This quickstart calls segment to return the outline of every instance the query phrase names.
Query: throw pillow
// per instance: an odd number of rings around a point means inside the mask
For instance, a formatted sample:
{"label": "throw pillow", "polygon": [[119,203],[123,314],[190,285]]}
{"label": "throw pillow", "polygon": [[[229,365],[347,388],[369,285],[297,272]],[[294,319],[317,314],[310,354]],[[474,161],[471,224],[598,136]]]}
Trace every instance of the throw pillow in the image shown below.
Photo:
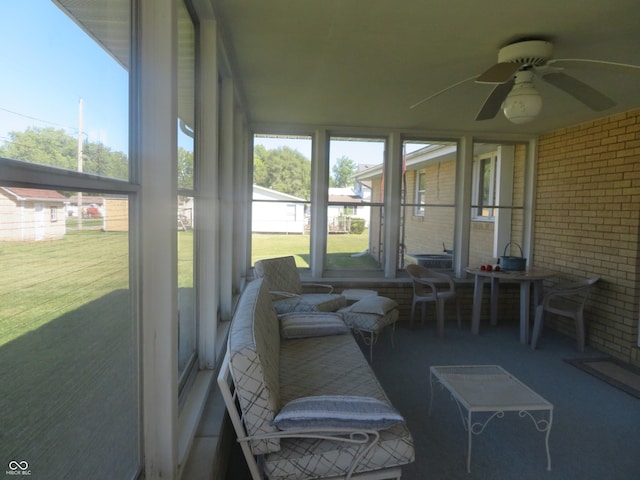
{"label": "throw pillow", "polygon": [[350,308],[350,312],[376,314],[382,316],[386,315],[390,311],[397,307],[397,303],[391,299],[379,296],[370,296],[364,298],[353,304]]}
{"label": "throw pillow", "polygon": [[360,396],[310,396],[296,399],[286,404],[276,416],[272,423],[280,430],[305,429],[311,430],[318,429],[369,430],[384,430],[394,425],[405,422],[403,418],[397,410],[386,403],[372,397]]}
{"label": "throw pillow", "polygon": [[341,315],[337,313],[324,312],[320,313],[293,313],[280,316],[280,327],[281,337],[287,339],[303,338],[344,334],[349,333],[350,329],[345,323]]}

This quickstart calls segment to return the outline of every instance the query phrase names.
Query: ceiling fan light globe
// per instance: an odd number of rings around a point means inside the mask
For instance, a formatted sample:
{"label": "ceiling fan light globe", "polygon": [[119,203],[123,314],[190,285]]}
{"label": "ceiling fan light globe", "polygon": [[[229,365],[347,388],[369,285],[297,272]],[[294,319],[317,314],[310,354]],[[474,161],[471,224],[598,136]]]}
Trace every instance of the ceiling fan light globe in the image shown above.
{"label": "ceiling fan light globe", "polygon": [[533,87],[532,83],[526,83],[516,84],[503,103],[503,112],[506,118],[513,123],[518,124],[526,123],[536,118],[540,112],[542,107],[542,98],[539,92]]}

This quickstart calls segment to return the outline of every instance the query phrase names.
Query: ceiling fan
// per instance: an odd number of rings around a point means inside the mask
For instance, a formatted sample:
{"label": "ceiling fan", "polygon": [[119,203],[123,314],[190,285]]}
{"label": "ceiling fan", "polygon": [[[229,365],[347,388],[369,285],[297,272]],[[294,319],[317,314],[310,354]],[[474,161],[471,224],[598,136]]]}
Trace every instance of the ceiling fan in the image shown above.
{"label": "ceiling fan", "polygon": [[538,76],[543,80],[570,95],[594,111],[602,111],[614,106],[615,102],[609,97],[581,81],[563,72],[561,68],[552,66],[559,62],[579,62],[611,65],[619,67],[640,69],[640,66],[596,60],[580,59],[553,59],[553,43],[542,40],[523,40],[508,45],[500,49],[498,55],[498,62],[478,76],[470,77],[448,87],[412,105],[411,109],[461,84],[473,79],[478,83],[492,84],[496,85],[483,104],[475,119],[480,120],[493,119],[502,108],[506,117],[514,123],[523,123],[533,120],[540,112],[542,105],[542,98],[533,85],[533,76]]}

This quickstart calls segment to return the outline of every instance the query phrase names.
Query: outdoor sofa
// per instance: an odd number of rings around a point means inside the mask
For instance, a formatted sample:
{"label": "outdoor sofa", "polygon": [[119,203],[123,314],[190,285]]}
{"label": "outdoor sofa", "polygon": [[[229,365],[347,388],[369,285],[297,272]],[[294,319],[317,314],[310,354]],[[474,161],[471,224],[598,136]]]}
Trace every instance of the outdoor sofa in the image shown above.
{"label": "outdoor sofa", "polygon": [[339,313],[295,313],[277,317],[268,288],[260,278],[249,284],[241,298],[230,328],[228,348],[218,380],[236,434],[254,480],[262,478],[296,480],[319,478],[359,478],[382,479],[401,478],[401,466],[414,461],[413,439],[400,413],[394,409],[353,336]]}

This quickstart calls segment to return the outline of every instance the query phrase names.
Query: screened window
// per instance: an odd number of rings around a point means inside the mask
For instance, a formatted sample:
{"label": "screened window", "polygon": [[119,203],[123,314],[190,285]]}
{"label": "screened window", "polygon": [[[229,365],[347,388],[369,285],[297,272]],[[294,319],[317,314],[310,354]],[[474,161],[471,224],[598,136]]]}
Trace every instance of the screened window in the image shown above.
{"label": "screened window", "polygon": [[474,203],[476,204],[474,212],[477,219],[493,220],[494,216],[494,208],[496,197],[496,176],[497,172],[496,163],[496,153],[479,157],[474,163],[475,181]]}
{"label": "screened window", "polygon": [[[77,7],[77,1],[0,1],[0,17],[4,19],[0,40],[13,48],[7,50],[2,61],[9,67],[0,79],[1,91],[5,92],[0,110],[0,162],[12,168],[0,167],[0,237],[3,275],[0,279],[0,393],[0,460],[27,466],[32,478],[135,478],[141,469],[140,406],[138,339],[130,270],[128,206],[135,197],[136,187],[128,183],[129,74],[130,1],[92,2],[90,8]],[[90,195],[101,199],[108,208],[96,216],[85,215],[92,207],[72,200]],[[5,176],[9,170],[30,176],[30,188],[17,187]],[[58,184],[60,169],[66,170],[67,188]],[[98,29],[94,29],[99,18],[110,18]],[[119,205],[109,203],[117,192]]]}
{"label": "screened window", "polygon": [[433,268],[453,270],[452,253],[455,224],[455,187],[457,155],[457,146],[453,142],[406,140],[403,144],[403,172],[401,212],[402,217],[399,242],[398,269],[410,263],[417,263]]}
{"label": "screened window", "polygon": [[311,154],[312,142],[310,137],[300,136],[292,137],[255,135],[254,146],[251,239],[251,266],[259,259],[290,255],[293,254],[299,268],[309,268],[310,236],[310,217],[312,213],[311,194]]}
{"label": "screened window", "polygon": [[178,306],[178,371],[181,394],[185,393],[189,385],[190,374],[197,371],[197,342],[199,329],[197,304],[196,273],[197,256],[196,245],[196,229],[194,212],[197,207],[197,197],[195,189],[196,164],[195,159],[195,76],[196,28],[185,4],[181,1],[178,5],[178,107],[177,130],[178,157],[176,162],[178,183],[177,218]]}
{"label": "screened window", "polygon": [[379,138],[345,137],[331,136],[329,144],[329,167],[327,217],[327,233],[325,270],[364,270],[381,269],[384,258],[385,247],[382,227],[383,215],[383,197],[384,193],[383,176],[385,141]]}
{"label": "screened window", "polygon": [[524,237],[524,202],[525,168],[528,148],[526,144],[501,144],[475,143],[474,148],[474,156],[472,206],[469,242],[469,265],[480,265],[484,263],[494,263],[509,242],[514,242],[522,246]]}

